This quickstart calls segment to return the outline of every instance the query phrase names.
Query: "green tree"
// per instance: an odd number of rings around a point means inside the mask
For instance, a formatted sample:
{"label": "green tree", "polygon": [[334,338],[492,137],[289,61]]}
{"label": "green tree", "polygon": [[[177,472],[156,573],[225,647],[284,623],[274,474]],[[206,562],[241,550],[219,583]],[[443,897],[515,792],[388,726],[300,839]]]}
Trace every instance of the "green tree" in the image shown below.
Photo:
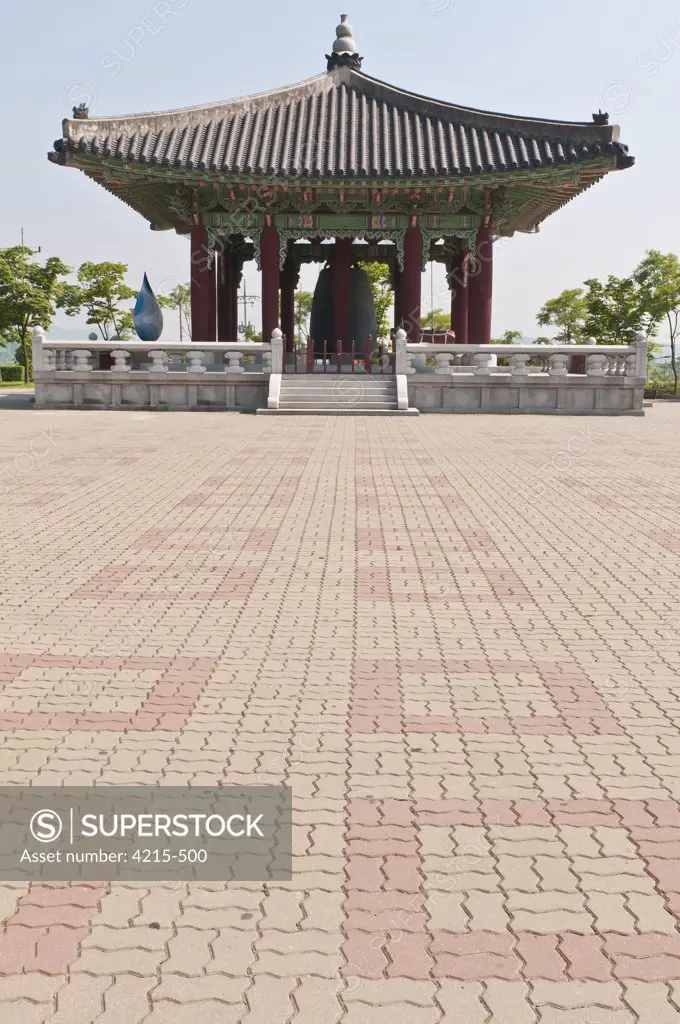
{"label": "green tree", "polygon": [[[520,343],[523,338],[522,332],[518,330],[506,330],[500,338],[492,339],[493,344],[510,345]],[[499,366],[509,366],[509,360],[505,357],[498,357],[497,361]]]}
{"label": "green tree", "polygon": [[421,319],[421,328],[428,329],[440,333],[450,330],[450,314],[441,308],[434,308],[426,313]]}
{"label": "green tree", "polygon": [[646,307],[648,296],[633,277],[623,278],[610,275],[604,283],[596,279],[590,279],[585,282],[586,292],[584,299],[586,310],[584,325],[585,337],[595,337],[599,343],[613,345],[634,345],[637,333],[642,333],[647,339],[654,334],[656,327],[652,314]]}
{"label": "green tree", "polygon": [[390,319],[388,314],[393,305],[392,284],[392,274],[388,264],[377,262],[368,262],[360,261],[357,266],[367,273],[371,286],[376,316],[376,324],[377,340],[388,340],[390,333]]}
{"label": "green tree", "polygon": [[64,287],[63,279],[72,270],[57,257],[50,257],[42,264],[35,260],[32,250],[22,245],[0,250],[0,336],[5,344],[12,341],[18,344],[18,361],[24,368],[24,378],[27,383],[32,379],[31,339],[33,330],[38,327],[48,329],[55,315],[58,298]]}
{"label": "green tree", "polygon": [[297,332],[296,342],[298,346],[308,341],[311,314],[313,299],[313,293],[306,291],[296,291],[294,296],[295,306],[295,325]]}
{"label": "green tree", "polygon": [[256,328],[251,323],[247,323],[244,328],[244,335],[245,341],[258,343],[262,342],[262,333],[256,331]]}
{"label": "green tree", "polygon": [[176,285],[167,295],[158,295],[158,301],[161,307],[172,309],[178,311],[179,329],[179,340],[183,342],[183,336],[185,329],[190,341],[191,339],[191,287],[189,283]]}
{"label": "green tree", "polygon": [[131,337],[134,332],[133,310],[123,308],[122,304],[136,298],[136,292],[125,283],[124,276],[128,269],[126,264],[110,262],[95,263],[85,262],[79,267],[77,275],[78,284],[65,286],[57,303],[70,316],[76,316],[83,310],[86,314],[86,323],[97,327],[103,340],[111,340],[112,333],[121,340]]}
{"label": "green tree", "polygon": [[[680,324],[680,262],[675,254],[663,254],[657,250],[649,250],[632,275],[642,294],[642,303],[645,309],[649,324],[658,325],[665,319],[668,326],[671,352],[671,365],[674,383],[674,394],[678,394],[678,371],[676,353],[676,347]],[[651,350],[648,356],[653,357]]]}
{"label": "green tree", "polygon": [[509,345],[521,343],[523,338],[523,333],[518,330],[506,330],[501,338],[493,339],[493,343]]}
{"label": "green tree", "polygon": [[585,321],[587,309],[583,289],[564,290],[558,297],[548,300],[541,308],[537,316],[537,321],[540,326],[549,326],[557,328],[555,343],[562,343],[566,344],[582,341],[585,336]]}

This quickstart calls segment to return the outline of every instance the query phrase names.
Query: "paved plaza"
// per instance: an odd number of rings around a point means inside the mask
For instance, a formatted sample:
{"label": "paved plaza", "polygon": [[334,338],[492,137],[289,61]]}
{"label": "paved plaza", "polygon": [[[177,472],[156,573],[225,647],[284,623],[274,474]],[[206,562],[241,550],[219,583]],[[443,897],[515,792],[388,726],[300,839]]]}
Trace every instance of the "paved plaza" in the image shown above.
{"label": "paved plaza", "polygon": [[680,787],[678,455],[680,406],[658,404],[643,418],[441,416],[412,419],[295,417],[277,419],[231,414],[41,412],[0,404],[1,619],[0,623],[0,783],[15,785],[193,785],[284,783],[293,788],[295,873],[291,884],[0,884],[0,1020],[18,1024],[450,1024],[670,1024],[680,1019]]}

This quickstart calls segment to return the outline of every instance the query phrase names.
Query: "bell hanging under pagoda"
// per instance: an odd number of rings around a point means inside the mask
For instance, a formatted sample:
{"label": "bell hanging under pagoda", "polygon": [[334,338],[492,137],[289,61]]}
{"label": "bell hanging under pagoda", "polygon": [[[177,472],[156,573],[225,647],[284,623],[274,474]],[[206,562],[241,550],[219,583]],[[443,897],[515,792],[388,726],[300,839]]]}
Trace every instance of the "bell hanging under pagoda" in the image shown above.
{"label": "bell hanging under pagoda", "polygon": [[[350,337],[343,346],[345,352],[349,351],[349,347],[353,341],[357,351],[362,351],[369,337],[376,339],[377,328],[375,308],[370,280],[366,271],[358,268],[352,268],[350,272],[349,291],[350,315],[349,314]],[[333,272],[331,268],[324,268],[319,275],[314,293],[311,313],[310,334],[314,342],[315,356],[323,356],[325,342],[327,353],[335,353],[337,349],[337,340],[335,332],[335,306],[333,280]]]}

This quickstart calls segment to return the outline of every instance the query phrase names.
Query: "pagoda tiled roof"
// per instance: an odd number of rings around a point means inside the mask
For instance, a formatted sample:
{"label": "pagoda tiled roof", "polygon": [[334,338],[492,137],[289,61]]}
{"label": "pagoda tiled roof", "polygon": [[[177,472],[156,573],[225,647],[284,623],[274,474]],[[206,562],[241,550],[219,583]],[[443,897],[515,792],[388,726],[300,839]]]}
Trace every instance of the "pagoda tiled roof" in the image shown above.
{"label": "pagoda tiled roof", "polygon": [[568,122],[510,116],[451,104],[404,91],[344,65],[295,85],[225,102],[158,113],[113,117],[67,119],[50,158],[56,162],[78,164],[80,157],[215,173],[231,177],[295,179],[389,179],[470,177],[578,164],[607,157],[615,167],[626,168],[634,162],[619,140],[619,126],[591,122]]}

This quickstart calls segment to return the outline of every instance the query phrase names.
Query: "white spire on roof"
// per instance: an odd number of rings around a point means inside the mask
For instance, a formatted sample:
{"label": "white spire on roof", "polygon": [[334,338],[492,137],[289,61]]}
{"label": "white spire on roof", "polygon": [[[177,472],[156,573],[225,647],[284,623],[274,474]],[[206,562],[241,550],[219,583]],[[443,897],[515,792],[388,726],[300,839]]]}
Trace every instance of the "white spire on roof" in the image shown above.
{"label": "white spire on roof", "polygon": [[341,24],[336,27],[336,39],[333,45],[333,52],[337,54],[353,54],[357,52],[357,48],[356,43],[353,37],[353,27],[348,23],[348,14],[341,14]]}
{"label": "white spire on roof", "polygon": [[341,14],[341,22],[336,28],[336,38],[332,48],[331,55],[326,55],[328,63],[329,72],[337,67],[348,66],[357,70],[361,69],[362,58],[358,55],[356,42],[353,36],[353,28],[349,23],[347,14]]}

